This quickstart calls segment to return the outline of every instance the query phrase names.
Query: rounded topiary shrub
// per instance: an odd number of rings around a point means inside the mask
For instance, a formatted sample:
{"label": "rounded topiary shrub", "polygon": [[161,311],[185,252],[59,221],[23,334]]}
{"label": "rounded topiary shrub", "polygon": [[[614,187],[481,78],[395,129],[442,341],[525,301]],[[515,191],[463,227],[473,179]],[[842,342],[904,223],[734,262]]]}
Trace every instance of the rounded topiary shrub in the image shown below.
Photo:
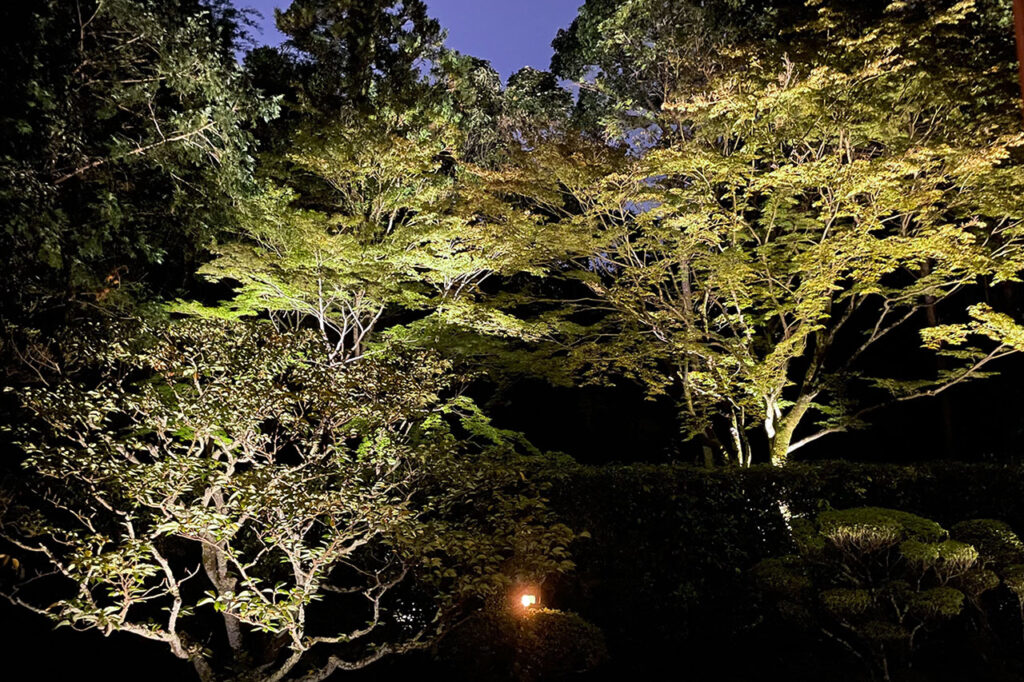
{"label": "rounded topiary shrub", "polygon": [[979,626],[985,621],[982,596],[1004,585],[1016,595],[1014,579],[1024,559],[1024,546],[1008,525],[987,519],[957,523],[952,534],[930,519],[898,510],[874,507],[824,511],[813,518],[793,519],[794,553],[760,561],[753,570],[756,581],[782,618],[809,632],[819,632],[865,662],[876,676],[888,680],[895,670],[909,667],[922,642],[937,634],[953,622],[975,617]]}

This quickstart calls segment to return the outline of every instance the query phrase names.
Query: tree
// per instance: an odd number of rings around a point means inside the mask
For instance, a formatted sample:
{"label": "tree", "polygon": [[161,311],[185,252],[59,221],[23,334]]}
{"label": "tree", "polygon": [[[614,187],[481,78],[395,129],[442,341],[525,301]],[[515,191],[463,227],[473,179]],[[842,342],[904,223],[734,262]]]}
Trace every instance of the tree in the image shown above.
{"label": "tree", "polygon": [[446,364],[431,354],[399,351],[348,365],[328,359],[315,333],[276,333],[270,325],[188,320],[170,323],[120,322],[77,331],[61,345],[67,362],[48,384],[23,389],[18,395],[28,414],[13,436],[26,455],[21,490],[6,493],[1,517],[5,554],[20,557],[25,575],[4,574],[4,597],[74,629],[127,632],[166,644],[175,656],[190,661],[202,680],[322,680],[337,670],[357,669],[389,655],[427,646],[479,600],[503,592],[517,576],[539,577],[569,568],[565,547],[573,533],[551,520],[534,477],[544,460],[515,434],[493,428],[470,401],[450,394],[452,377]]}
{"label": "tree", "polygon": [[552,44],[554,51],[551,69],[556,76],[574,81],[582,88],[576,114],[577,121],[592,129],[606,129],[616,138],[632,129],[656,123],[662,104],[676,98],[681,91],[701,92],[717,75],[730,68],[742,68],[743,55],[734,54],[729,49],[737,44],[771,40],[778,28],[794,22],[793,11],[803,3],[766,0],[715,0],[698,2],[671,0],[587,0],[568,29],[560,29]]}
{"label": "tree", "polygon": [[515,131],[516,137],[528,146],[546,137],[560,133],[567,124],[572,103],[572,95],[559,85],[557,78],[550,72],[537,70],[530,67],[525,67],[510,76],[504,93],[505,115],[509,121],[507,126]]}
{"label": "tree", "polygon": [[[201,269],[209,279],[241,283],[233,302],[215,311],[184,303],[175,310],[195,314],[253,315],[268,311],[277,324],[315,324],[338,357],[357,358],[382,328],[420,346],[453,348],[452,338],[485,334],[537,339],[546,325],[528,325],[509,312],[523,300],[494,294],[511,278],[540,276],[567,254],[556,227],[505,192],[504,175],[515,154],[564,125],[572,98],[550,74],[527,68],[512,76],[506,89],[489,63],[442,48],[437,23],[427,19],[422,3],[299,2],[278,16],[279,26],[292,37],[287,50],[254,52],[247,61],[254,80],[285,96],[286,116],[269,130],[270,151],[261,157],[265,193],[250,205],[236,240],[215,247],[216,259]],[[359,67],[377,59],[368,76]],[[375,27],[364,40],[365,26]]]}
{"label": "tree", "polygon": [[456,157],[464,163],[494,170],[513,163],[516,150],[529,146],[538,139],[558,133],[568,124],[572,103],[572,95],[560,85],[552,73],[525,67],[510,76],[506,87],[502,89],[500,75],[485,61],[446,49],[434,66],[433,75],[437,85],[430,94],[433,109],[453,126],[461,142],[457,147]]}
{"label": "tree", "polygon": [[432,76],[436,83],[432,95],[438,99],[438,109],[460,132],[461,143],[456,146],[456,157],[470,163],[485,165],[500,161],[504,157],[507,138],[502,121],[503,102],[501,77],[488,61],[445,49],[432,67]]}
{"label": "tree", "polygon": [[437,346],[454,330],[522,338],[540,338],[550,326],[543,321],[528,324],[507,310],[521,302],[491,295],[481,287],[489,279],[544,275],[560,258],[568,258],[567,239],[544,215],[508,200],[504,173],[464,164],[454,155],[460,133],[442,117],[425,119],[423,112],[381,109],[372,121],[356,115],[332,126],[297,132],[285,165],[292,173],[280,179],[285,186],[269,184],[258,200],[250,203],[237,240],[215,247],[216,258],[199,270],[208,278],[240,283],[232,299],[215,308],[180,302],[173,310],[190,314],[242,316],[268,312],[278,326],[298,327],[314,323],[334,357],[349,360],[362,356],[376,331],[404,323],[407,334],[435,339],[420,345]]}
{"label": "tree", "polygon": [[[982,373],[996,359],[1021,350],[1019,325],[981,306],[969,308],[976,322],[967,323],[967,304],[977,302],[978,286],[1017,280],[1024,265],[1021,194],[1024,177],[1007,62],[995,37],[1009,16],[993,7],[966,2],[929,12],[896,4],[872,25],[857,24],[842,13],[824,9],[816,21],[799,30],[801,55],[813,45],[814,61],[796,62],[771,48],[745,47],[751,66],[743,71],[717,75],[706,95],[685,91],[663,103],[663,128],[680,131],[677,141],[632,160],[625,156],[583,177],[577,169],[554,171],[582,209],[567,223],[598,236],[599,244],[580,258],[576,276],[592,290],[591,299],[575,306],[606,312],[576,355],[596,369],[612,367],[643,380],[654,392],[671,391],[679,400],[686,436],[701,440],[708,460],[785,462],[793,451],[823,436],[859,426],[863,418],[883,406],[940,393]],[[960,309],[958,324],[926,330],[926,345],[963,344],[971,332],[980,343],[948,350],[949,364],[934,377],[866,376],[863,361],[882,341],[916,325],[941,303]],[[798,434],[812,414],[816,429]]]}
{"label": "tree", "polygon": [[257,119],[273,115],[273,103],[260,99],[246,84],[232,54],[240,33],[239,17],[222,2],[129,0],[5,3],[1,19],[20,30],[3,48],[4,84],[9,90],[2,106],[0,144],[0,209],[5,227],[1,243],[6,256],[3,278],[5,316],[18,318],[52,298],[94,301],[111,294],[122,283],[145,281],[150,288],[165,288],[168,275],[180,281],[212,235],[232,221],[238,202],[251,189],[252,145],[245,126]]}
{"label": "tree", "polygon": [[436,58],[444,37],[437,21],[428,17],[426,5],[420,0],[295,0],[285,11],[275,10],[278,26],[289,38],[289,45],[307,58],[303,91],[307,105],[327,115],[347,106],[369,112],[378,101],[416,101],[423,84],[421,69]]}

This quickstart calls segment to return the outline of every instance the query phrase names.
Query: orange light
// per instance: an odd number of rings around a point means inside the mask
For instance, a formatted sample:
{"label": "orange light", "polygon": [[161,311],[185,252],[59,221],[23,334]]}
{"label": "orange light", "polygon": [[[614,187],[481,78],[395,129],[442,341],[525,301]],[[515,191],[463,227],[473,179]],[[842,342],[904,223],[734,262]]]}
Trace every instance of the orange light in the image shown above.
{"label": "orange light", "polygon": [[523,607],[526,608],[536,605],[537,601],[536,595],[532,594],[523,594],[520,598],[520,602]]}

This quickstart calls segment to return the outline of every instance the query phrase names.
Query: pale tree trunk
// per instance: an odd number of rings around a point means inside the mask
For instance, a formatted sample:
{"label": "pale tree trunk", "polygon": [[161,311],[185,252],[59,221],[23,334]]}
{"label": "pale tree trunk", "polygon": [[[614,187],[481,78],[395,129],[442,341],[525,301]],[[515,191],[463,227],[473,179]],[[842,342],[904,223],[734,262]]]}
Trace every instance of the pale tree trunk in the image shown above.
{"label": "pale tree trunk", "polygon": [[[231,572],[229,566],[229,560],[224,550],[227,541],[217,541],[212,537],[207,537],[202,544],[202,564],[207,577],[213,585],[217,594],[222,595],[235,592],[238,580]],[[237,617],[226,609],[222,614],[225,634],[234,660],[238,660],[243,651],[243,636],[241,624]],[[209,496],[214,508],[221,513],[225,513],[225,504],[223,494],[220,489],[213,489]]]}
{"label": "pale tree trunk", "polygon": [[734,410],[731,416],[730,433],[733,443],[734,450],[731,464],[732,463],[741,467],[749,467],[752,462],[753,454],[751,445],[743,429],[743,419],[742,414],[738,415]]}
{"label": "pale tree trunk", "polygon": [[[781,467],[786,465],[790,448],[795,430],[809,408],[815,396],[811,395],[803,395],[798,398],[796,402],[783,417],[780,409],[773,403],[769,404],[766,410],[765,428],[769,441],[769,453],[772,466]],[[787,529],[792,536],[792,513],[789,500],[781,495],[777,500],[779,512]]]}
{"label": "pale tree trunk", "polygon": [[[202,561],[206,575],[214,586],[217,594],[221,595],[234,591],[237,581],[228,571],[227,560],[220,548],[211,541],[203,544],[202,555]],[[233,656],[237,658],[243,646],[241,625],[236,617],[227,611],[222,614],[225,632]]]}
{"label": "pale tree trunk", "polygon": [[765,422],[765,429],[768,436],[770,461],[773,466],[785,466],[788,460],[789,451],[796,428],[808,410],[815,396],[811,395],[802,395],[784,416],[774,404],[769,405]]}

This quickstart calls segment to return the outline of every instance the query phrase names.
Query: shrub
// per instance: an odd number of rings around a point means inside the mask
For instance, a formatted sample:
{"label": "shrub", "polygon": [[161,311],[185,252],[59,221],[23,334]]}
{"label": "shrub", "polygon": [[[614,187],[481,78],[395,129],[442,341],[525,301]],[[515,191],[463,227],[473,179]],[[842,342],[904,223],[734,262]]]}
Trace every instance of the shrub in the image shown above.
{"label": "shrub", "polygon": [[594,669],[606,659],[607,654],[602,631],[575,613],[543,608],[523,612],[502,608],[495,608],[474,615],[451,634],[439,653],[455,670],[455,676],[468,680],[515,680],[522,682],[537,680],[556,680]]}
{"label": "shrub", "polygon": [[984,519],[957,524],[958,540],[934,521],[906,512],[874,506],[821,512],[812,519],[804,518],[792,521],[796,553],[761,561],[753,570],[756,581],[774,601],[785,618],[803,628],[822,633],[865,662],[875,674],[887,680],[895,667],[908,667],[922,638],[942,629],[948,622],[967,615],[970,605],[980,606],[981,595],[1001,585],[1000,573],[1022,543],[1007,525]]}

